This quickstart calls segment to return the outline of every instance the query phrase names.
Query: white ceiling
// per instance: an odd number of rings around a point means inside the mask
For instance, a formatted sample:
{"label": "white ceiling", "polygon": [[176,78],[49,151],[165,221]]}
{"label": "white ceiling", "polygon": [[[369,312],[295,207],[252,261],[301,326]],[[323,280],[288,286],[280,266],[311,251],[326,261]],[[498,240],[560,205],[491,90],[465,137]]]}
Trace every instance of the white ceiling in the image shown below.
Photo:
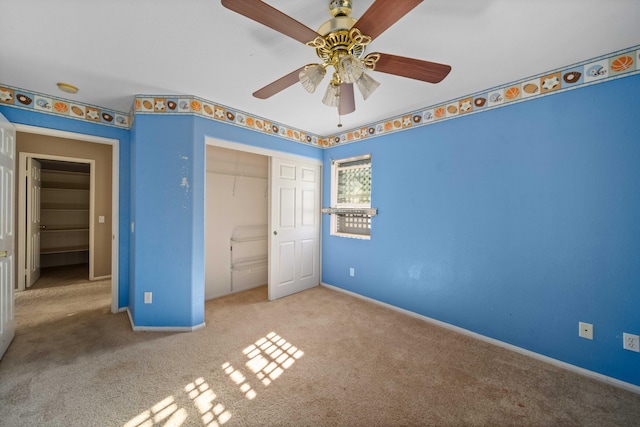
{"label": "white ceiling", "polygon": [[[324,87],[310,95],[298,84],[266,100],[251,97],[254,91],[306,64],[318,62],[313,49],[223,7],[218,0],[0,0],[0,83],[121,111],[129,112],[135,94],[164,95],[193,95],[309,132],[324,136],[337,132],[337,111],[321,104]],[[426,0],[370,44],[368,50],[417,58],[452,65],[452,71],[444,81],[436,85],[376,72],[370,73],[382,86],[365,102],[356,89],[356,112],[342,117],[343,129],[354,128],[595,57],[640,44],[640,0]],[[327,0],[268,0],[269,4],[315,30],[330,17]],[[77,95],[62,94],[55,85],[59,81],[69,82],[81,88]],[[352,0],[354,17],[360,17],[374,0]]]}

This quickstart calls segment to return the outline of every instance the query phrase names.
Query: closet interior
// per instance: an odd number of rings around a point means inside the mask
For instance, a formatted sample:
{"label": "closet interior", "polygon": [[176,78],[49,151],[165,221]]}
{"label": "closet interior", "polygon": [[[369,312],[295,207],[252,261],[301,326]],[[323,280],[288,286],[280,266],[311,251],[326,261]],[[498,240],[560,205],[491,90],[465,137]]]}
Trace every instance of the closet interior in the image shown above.
{"label": "closet interior", "polygon": [[268,165],[269,157],[261,155],[207,145],[206,158],[206,178],[205,299],[210,299],[265,285],[268,281],[268,236],[267,232],[269,184],[268,175]]}
{"label": "closet interior", "polygon": [[40,268],[55,267],[82,264],[88,264],[89,260],[90,164],[67,162],[39,159],[41,165],[40,244]]}

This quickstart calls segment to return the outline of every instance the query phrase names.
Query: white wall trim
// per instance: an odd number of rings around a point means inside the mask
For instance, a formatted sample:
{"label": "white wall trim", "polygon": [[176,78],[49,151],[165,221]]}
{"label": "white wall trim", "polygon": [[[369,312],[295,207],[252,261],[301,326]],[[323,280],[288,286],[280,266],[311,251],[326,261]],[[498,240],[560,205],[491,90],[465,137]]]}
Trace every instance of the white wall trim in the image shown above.
{"label": "white wall trim", "polygon": [[113,145],[114,141],[119,142],[118,140],[109,138],[71,132],[53,129],[21,124],[13,124],[15,127],[17,132],[29,133],[76,140]]}
{"label": "white wall trim", "polygon": [[626,382],[555,359],[486,336],[413,312],[374,299],[322,282],[321,285],[328,288],[384,307],[424,321],[435,325],[479,340],[532,358],[598,381],[632,392],[640,395],[640,386]]}
{"label": "white wall trim", "polygon": [[275,157],[285,159],[289,159],[293,161],[301,161],[312,164],[322,166],[323,164],[322,160],[295,154],[275,150],[252,146],[246,144],[228,141],[206,136],[205,137],[205,144],[218,147],[247,152],[271,157]]}
{"label": "white wall trim", "polygon": [[149,326],[136,326],[133,321],[132,316],[128,307],[124,310],[126,310],[133,331],[136,332],[192,332],[206,327],[204,322],[200,324],[189,327],[181,327]]}
{"label": "white wall trim", "polygon": [[53,129],[20,124],[13,124],[17,132],[22,132],[71,139],[110,145],[112,146],[112,209],[111,214],[112,218],[112,245],[111,292],[112,296],[111,309],[112,314],[119,311],[118,303],[119,299],[119,282],[118,278],[119,268],[119,165],[120,159],[119,140],[115,139]]}

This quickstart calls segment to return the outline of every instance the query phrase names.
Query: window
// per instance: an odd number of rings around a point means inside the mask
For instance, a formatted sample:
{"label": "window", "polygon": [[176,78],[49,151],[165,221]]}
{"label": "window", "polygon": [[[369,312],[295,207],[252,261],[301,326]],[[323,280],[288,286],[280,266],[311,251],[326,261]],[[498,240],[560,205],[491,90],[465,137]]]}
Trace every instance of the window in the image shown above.
{"label": "window", "polygon": [[[371,207],[371,155],[332,161],[332,184],[331,205],[335,208],[349,208],[362,209]],[[350,237],[369,239],[371,227],[371,215],[356,212],[352,213],[340,213],[331,215],[331,234]]]}

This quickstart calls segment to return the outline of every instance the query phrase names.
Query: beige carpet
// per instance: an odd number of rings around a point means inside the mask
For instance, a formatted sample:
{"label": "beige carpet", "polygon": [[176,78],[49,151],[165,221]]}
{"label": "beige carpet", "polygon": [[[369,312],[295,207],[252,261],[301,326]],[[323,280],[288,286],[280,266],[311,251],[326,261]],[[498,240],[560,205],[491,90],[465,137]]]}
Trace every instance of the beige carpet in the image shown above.
{"label": "beige carpet", "polygon": [[82,264],[61,266],[42,268],[40,277],[30,288],[31,290],[85,283],[89,281],[89,264]]}
{"label": "beige carpet", "polygon": [[273,302],[267,302],[266,287],[206,302],[206,328],[192,333],[133,333],[126,314],[109,314],[110,286],[108,281],[37,289],[16,295],[17,330],[15,339],[0,365],[0,426],[214,426],[218,425],[279,426],[473,426],[529,425],[534,426],[631,426],[640,424],[640,396],[575,374],[328,289],[319,287]]}

